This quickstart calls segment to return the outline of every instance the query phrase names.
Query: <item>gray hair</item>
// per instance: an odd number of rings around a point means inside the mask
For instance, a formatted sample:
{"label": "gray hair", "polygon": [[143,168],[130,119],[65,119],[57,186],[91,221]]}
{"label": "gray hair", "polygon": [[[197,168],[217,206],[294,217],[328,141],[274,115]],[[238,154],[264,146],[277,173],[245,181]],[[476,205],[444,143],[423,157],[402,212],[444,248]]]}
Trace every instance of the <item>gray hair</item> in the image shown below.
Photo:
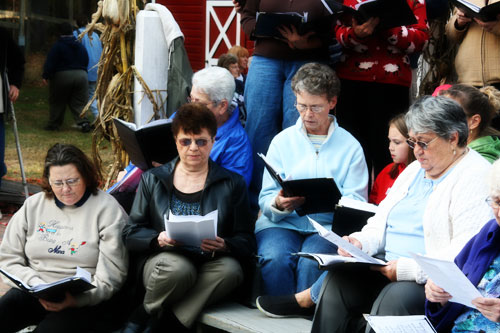
{"label": "gray hair", "polygon": [[465,113],[459,103],[451,99],[443,97],[438,97],[424,96],[411,105],[408,112],[405,117],[405,120],[409,131],[411,130],[415,133],[422,133],[433,132],[443,139],[449,140],[454,133],[458,133],[458,147],[465,147],[467,143],[468,131],[467,119]]}
{"label": "gray hair", "polygon": [[496,160],[493,164],[491,169],[490,172],[490,196],[493,197],[500,197],[500,160]]}
{"label": "gray hair", "polygon": [[306,92],[312,95],[320,96],[321,95],[326,95],[328,100],[330,100],[334,97],[339,95],[340,91],[340,81],[334,71],[327,65],[316,63],[307,63],[299,68],[299,69],[292,79],[292,89],[295,94],[302,92]]}
{"label": "gray hair", "polygon": [[234,95],[235,87],[235,83],[234,78],[230,72],[226,69],[221,67],[208,67],[197,72],[193,75],[192,82],[193,86],[195,86],[208,96],[215,105],[224,100],[230,105]]}

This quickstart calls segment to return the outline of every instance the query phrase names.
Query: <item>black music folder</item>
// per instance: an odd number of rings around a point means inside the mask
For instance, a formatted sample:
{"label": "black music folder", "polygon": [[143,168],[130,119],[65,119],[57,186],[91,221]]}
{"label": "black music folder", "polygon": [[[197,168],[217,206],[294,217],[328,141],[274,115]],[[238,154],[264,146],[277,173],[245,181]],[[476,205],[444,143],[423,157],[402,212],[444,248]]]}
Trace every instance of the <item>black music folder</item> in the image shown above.
{"label": "black music folder", "polygon": [[272,177],[282,188],[286,197],[298,196],[305,197],[305,201],[303,205],[299,207],[295,210],[299,216],[317,213],[333,212],[335,207],[342,195],[333,178],[318,178],[291,180],[283,180],[279,174],[269,163],[264,155],[260,153],[258,155],[263,159],[266,168]]}
{"label": "black music folder", "polygon": [[153,121],[138,128],[134,123],[127,122],[117,118],[113,118],[114,124],[121,140],[124,148],[129,156],[132,163],[139,168],[144,171],[153,167],[152,162],[154,161],[163,164],[168,162],[178,155],[171,127],[172,123],[172,119],[162,119]]}

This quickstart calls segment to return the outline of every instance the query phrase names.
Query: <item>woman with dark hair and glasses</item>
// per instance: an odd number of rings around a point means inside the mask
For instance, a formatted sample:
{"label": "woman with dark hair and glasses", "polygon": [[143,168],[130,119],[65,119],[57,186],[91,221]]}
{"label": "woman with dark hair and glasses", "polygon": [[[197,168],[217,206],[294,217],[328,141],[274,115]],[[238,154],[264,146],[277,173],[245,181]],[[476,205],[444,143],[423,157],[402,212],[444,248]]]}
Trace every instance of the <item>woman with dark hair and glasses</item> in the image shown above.
{"label": "woman with dark hair and glasses", "polygon": [[[412,148],[417,160],[409,165],[398,177],[387,196],[380,204],[377,212],[361,231],[344,237],[348,241],[370,255],[381,255],[388,261],[386,266],[373,267],[364,271],[350,269],[346,267],[332,270],[324,280],[321,297],[315,314],[312,332],[359,332],[367,325],[361,314],[370,312],[374,315],[410,315],[423,314],[425,299],[424,287],[427,277],[411,257],[410,252],[419,253],[446,260],[453,260],[469,239],[475,235],[487,221],[493,217],[491,210],[485,200],[489,194],[485,177],[492,165],[472,149],[467,148],[468,127],[465,113],[458,103],[448,98],[427,96],[414,103],[405,116],[409,132],[408,145]],[[339,254],[349,256],[346,252],[339,248]]]}
{"label": "woman with dark hair and glasses", "polygon": [[[190,103],[180,107],[172,123],[172,131],[175,138],[179,157],[166,164],[143,173],[131,211],[129,221],[123,232],[123,239],[130,252],[139,258],[137,268],[145,290],[143,302],[133,313],[123,332],[142,332],[149,324],[153,332],[164,331],[166,327],[173,332],[181,332],[190,328],[203,308],[227,295],[243,281],[242,262],[255,254],[254,222],[250,214],[246,184],[242,176],[221,167],[209,158],[217,131],[216,117],[203,103]],[[218,210],[217,238],[203,240],[199,247],[188,247],[167,236],[164,217],[168,218],[170,213],[177,215],[206,215],[214,210]]]}
{"label": "woman with dark hair and glasses", "polygon": [[[291,85],[296,97],[296,107],[299,117],[295,125],[283,131],[272,140],[266,157],[282,178],[301,179],[326,177],[334,179],[342,195],[356,200],[367,201],[368,172],[362,148],[358,141],[349,133],[338,125],[335,116],[330,115],[330,110],[334,109],[340,89],[340,83],[334,71],[329,66],[316,63],[309,63],[302,66],[293,77]],[[263,177],[262,189],[259,198],[259,203],[262,213],[256,223],[256,235],[265,296],[257,298],[258,309],[270,316],[297,315],[308,313],[317,300],[323,276],[316,262],[293,255],[298,252],[325,253],[335,252],[337,247],[321,237],[308,221],[307,216],[299,216],[294,210],[305,202],[303,197],[286,197],[283,191],[266,170]],[[333,213],[315,213],[311,217],[329,230],[335,222]],[[335,202],[331,202],[332,210]]]}
{"label": "woman with dark hair and glasses", "polygon": [[98,171],[86,155],[74,145],[57,144],[48,150],[45,162],[42,180],[43,191],[28,198],[20,209],[10,220],[0,247],[0,268],[20,279],[30,286],[54,282],[75,275],[78,266],[91,273],[92,283],[96,288],[79,294],[66,293],[60,302],[38,299],[15,287],[9,290],[0,300],[0,319],[2,323],[2,332],[15,332],[29,325],[37,325],[37,332],[110,332],[100,315],[111,312],[115,308],[110,300],[122,286],[127,274],[128,260],[125,248],[120,238],[127,216],[113,197],[97,188],[99,182]]}

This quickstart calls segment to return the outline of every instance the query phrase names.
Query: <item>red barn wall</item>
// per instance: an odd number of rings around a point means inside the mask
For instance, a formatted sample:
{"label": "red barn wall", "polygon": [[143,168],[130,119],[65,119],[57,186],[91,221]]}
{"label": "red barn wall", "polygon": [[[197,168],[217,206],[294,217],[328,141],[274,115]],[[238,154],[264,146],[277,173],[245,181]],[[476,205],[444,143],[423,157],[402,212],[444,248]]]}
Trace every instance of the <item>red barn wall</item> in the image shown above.
{"label": "red barn wall", "polygon": [[205,22],[206,0],[157,0],[156,2],[164,5],[170,10],[185,36],[185,46],[193,71],[199,70],[205,67]]}
{"label": "red barn wall", "polygon": [[[156,2],[164,5],[170,10],[185,36],[185,46],[193,71],[200,70],[206,66],[205,51],[206,19],[206,0],[157,0]],[[218,15],[221,16],[221,21],[223,25],[225,20],[229,15],[232,10],[233,6],[231,1],[228,1],[228,7],[218,9]],[[241,45],[249,49],[251,53],[253,50],[253,42],[248,39],[242,31],[241,33]],[[210,46],[217,36],[218,31],[213,22],[210,22],[211,25]],[[227,51],[227,48],[223,42],[214,55],[216,58]],[[234,36],[235,26],[231,24],[228,35]]]}

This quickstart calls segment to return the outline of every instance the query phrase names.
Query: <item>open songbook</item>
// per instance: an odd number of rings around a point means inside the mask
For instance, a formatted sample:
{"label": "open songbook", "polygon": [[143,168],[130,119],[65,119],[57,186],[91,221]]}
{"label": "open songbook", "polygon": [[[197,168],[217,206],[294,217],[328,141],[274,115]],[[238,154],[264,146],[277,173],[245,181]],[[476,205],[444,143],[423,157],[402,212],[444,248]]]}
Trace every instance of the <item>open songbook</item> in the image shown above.
{"label": "open songbook", "polygon": [[347,257],[334,254],[323,254],[299,252],[296,255],[315,260],[318,262],[320,268],[326,268],[333,265],[341,263],[351,263],[375,265],[381,266],[386,264],[384,261],[370,256],[357,247],[342,238],[333,232],[328,230],[312,219],[308,217],[309,221],[318,232],[320,236],[334,244],[338,247],[343,249],[353,257]]}
{"label": "open songbook", "polygon": [[491,3],[491,4],[483,6],[479,6],[466,0],[451,0],[451,2],[454,6],[463,11],[466,16],[472,18],[476,18],[484,22],[492,21],[496,21],[497,17],[500,13],[500,2]]}
{"label": "open songbook", "polygon": [[217,235],[218,210],[215,210],[203,216],[199,215],[184,215],[186,216],[174,215],[170,210],[169,217],[164,216],[165,222],[165,229],[168,237],[177,241],[185,245],[199,247],[203,239],[210,239],[215,240]]}
{"label": "open songbook", "polygon": [[296,212],[300,216],[317,213],[333,212],[336,205],[341,197],[341,193],[333,178],[316,178],[292,180],[283,180],[281,176],[269,162],[265,155],[258,153],[257,155],[264,161],[266,169],[279,186],[281,186],[286,197],[300,196],[305,198],[304,204],[296,208]]}
{"label": "open songbook", "polygon": [[74,276],[64,278],[60,280],[50,283],[36,285],[31,287],[17,277],[0,268],[0,272],[13,282],[17,287],[26,292],[31,294],[36,297],[55,302],[62,301],[65,297],[65,293],[68,292],[73,295],[81,293],[96,287],[91,282],[91,274],[83,268],[77,267],[76,272]]}
{"label": "open songbook", "polygon": [[435,333],[436,331],[430,322],[428,318],[424,315],[393,316],[376,316],[364,314],[364,317],[368,322],[373,330],[377,333],[406,333],[410,332],[427,333]]}

